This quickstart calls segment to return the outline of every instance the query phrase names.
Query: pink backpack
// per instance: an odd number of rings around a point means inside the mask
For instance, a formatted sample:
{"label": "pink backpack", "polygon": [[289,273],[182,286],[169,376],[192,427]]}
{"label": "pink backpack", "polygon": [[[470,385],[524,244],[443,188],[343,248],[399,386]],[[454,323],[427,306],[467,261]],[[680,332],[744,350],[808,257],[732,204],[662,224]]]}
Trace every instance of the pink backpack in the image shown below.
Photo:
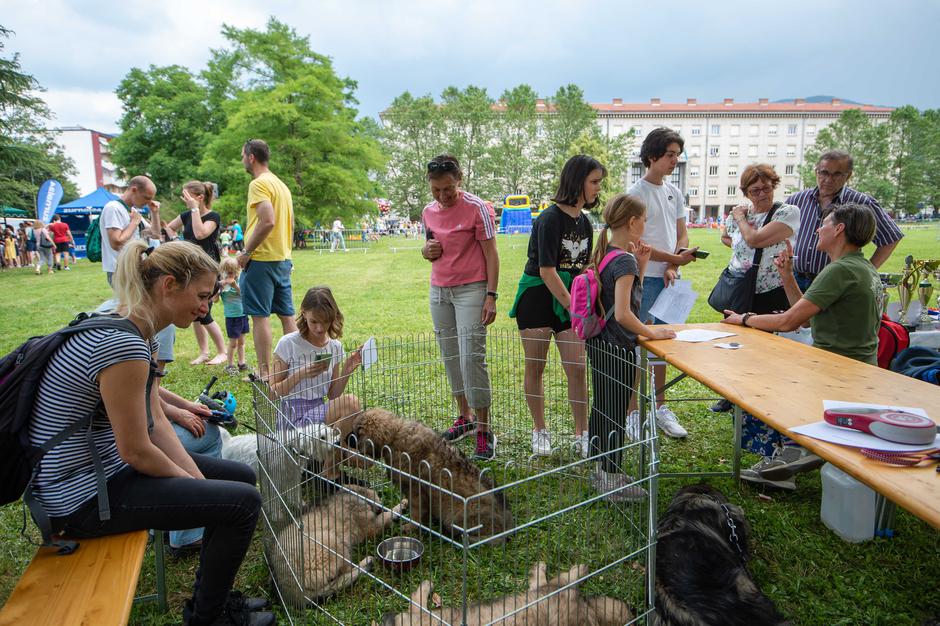
{"label": "pink backpack", "polygon": [[580,339],[585,340],[597,336],[603,329],[615,311],[613,307],[602,316],[598,316],[598,308],[603,308],[599,301],[598,296],[600,289],[600,275],[609,262],[621,254],[627,254],[622,250],[616,249],[608,252],[602,260],[597,270],[592,267],[586,268],[584,272],[574,278],[571,285],[569,311],[572,327]]}

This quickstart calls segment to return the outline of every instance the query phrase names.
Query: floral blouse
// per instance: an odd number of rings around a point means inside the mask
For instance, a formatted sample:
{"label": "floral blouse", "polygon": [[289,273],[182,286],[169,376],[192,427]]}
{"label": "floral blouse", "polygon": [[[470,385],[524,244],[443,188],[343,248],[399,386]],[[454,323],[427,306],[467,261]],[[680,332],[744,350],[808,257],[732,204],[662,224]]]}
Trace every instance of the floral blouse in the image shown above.
{"label": "floral blouse", "polygon": [[[732,241],[732,253],[728,267],[733,274],[742,275],[750,269],[753,264],[755,249],[750,247],[745,240],[736,222],[729,218],[726,224],[726,230]],[[756,293],[764,293],[782,286],[782,280],[773,262],[774,257],[781,251],[785,250],[785,240],[764,248],[756,283]],[[800,210],[796,206],[784,204],[773,213],[772,222],[783,222],[793,230],[792,235],[788,238],[794,246],[800,223]],[[747,221],[756,231],[762,227],[769,212],[753,213],[753,206],[747,212]]]}

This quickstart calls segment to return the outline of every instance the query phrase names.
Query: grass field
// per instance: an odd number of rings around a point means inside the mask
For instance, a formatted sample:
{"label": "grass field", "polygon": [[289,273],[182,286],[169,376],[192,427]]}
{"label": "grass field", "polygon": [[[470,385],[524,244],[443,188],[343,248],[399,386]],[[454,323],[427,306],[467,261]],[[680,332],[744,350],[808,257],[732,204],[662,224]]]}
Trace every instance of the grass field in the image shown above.
{"label": "grass field", "polygon": [[[858,545],[845,544],[819,522],[820,479],[818,473],[800,476],[796,493],[761,493],[752,487],[717,478],[713,483],[744,508],[753,528],[754,552],[751,568],[761,587],[796,624],[915,624],[940,613],[940,572],[935,565],[940,549],[940,536],[932,527],[900,510],[893,539],[878,539]],[[330,284],[346,317],[345,343],[352,346],[371,336],[388,337],[429,331],[431,324],[427,306],[428,265],[417,252],[421,241],[397,239],[378,242],[365,253],[358,251],[330,254],[302,251],[295,253],[294,293],[297,304],[308,286]],[[27,270],[11,270],[0,274],[0,354],[5,354],[28,336],[49,332],[65,324],[77,311],[91,310],[111,294],[99,265],[80,262],[74,271],[38,276]],[[724,423],[719,428],[703,402],[683,403],[677,412],[691,432],[687,441],[661,440],[664,472],[725,466],[731,452]],[[35,549],[19,536],[21,513],[19,504],[0,507],[0,602],[6,599]],[[704,300],[729,256],[714,230],[691,230],[692,243],[712,252],[712,257],[689,266],[684,273],[700,296],[690,322],[718,321]],[[197,353],[192,331],[177,333],[176,360],[163,384],[185,397],[194,397],[212,374],[221,374],[221,368],[192,367],[187,364]],[[181,603],[189,594],[196,561],[169,561],[168,575],[171,609],[160,615],[152,605],[135,607],[131,622],[143,624],[178,624]],[[500,314],[495,326],[512,332],[515,323],[506,316],[525,258],[526,236],[501,237]],[[908,253],[920,258],[940,258],[940,229],[932,226],[909,231],[883,270],[897,271]],[[256,595],[268,593],[268,576],[257,538],[236,582],[239,588]],[[224,384],[240,398],[238,420],[250,419],[250,391],[247,385],[230,378]],[[683,380],[676,393],[685,396],[709,396],[709,392],[693,382]],[[680,485],[676,480],[663,480],[661,508]],[[150,555],[139,590],[147,592],[154,586]],[[354,602],[352,594],[336,602]]]}

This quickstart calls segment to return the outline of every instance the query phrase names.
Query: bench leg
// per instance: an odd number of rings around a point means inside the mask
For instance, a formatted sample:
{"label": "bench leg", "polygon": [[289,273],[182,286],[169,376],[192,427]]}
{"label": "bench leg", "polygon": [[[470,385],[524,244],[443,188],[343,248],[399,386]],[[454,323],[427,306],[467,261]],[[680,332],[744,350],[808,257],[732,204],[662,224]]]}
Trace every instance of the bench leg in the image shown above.
{"label": "bench leg", "polygon": [[165,556],[163,532],[158,530],[153,530],[153,542],[155,569],[156,593],[136,597],[133,602],[145,602],[156,601],[160,611],[164,613],[167,609],[167,600],[165,576]]}

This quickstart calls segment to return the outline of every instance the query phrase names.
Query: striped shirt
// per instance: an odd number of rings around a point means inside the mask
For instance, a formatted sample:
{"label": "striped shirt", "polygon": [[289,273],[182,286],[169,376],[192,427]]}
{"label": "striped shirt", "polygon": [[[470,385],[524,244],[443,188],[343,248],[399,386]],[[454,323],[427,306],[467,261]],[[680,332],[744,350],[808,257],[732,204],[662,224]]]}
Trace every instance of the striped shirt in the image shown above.
{"label": "striped shirt", "polygon": [[[156,350],[156,340],[149,343],[137,335],[115,329],[92,329],[69,337],[50,360],[40,382],[28,432],[30,442],[35,445],[41,444],[93,411],[101,398],[97,377],[101,371],[114,364],[135,360],[150,362],[152,353]],[[72,513],[96,495],[96,476],[84,428],[45,454],[33,484],[34,495],[50,517],[61,517]],[[105,477],[110,478],[128,465],[119,456],[113,431],[108,417],[101,415],[93,419],[92,438],[104,466]]]}
{"label": "striped shirt", "polygon": [[495,213],[485,202],[478,197],[465,191],[459,191],[460,197],[453,206],[444,208],[435,200],[423,208],[422,219],[429,237],[441,242],[442,255],[431,264],[431,284],[440,287],[453,287],[487,280],[487,270],[480,242],[495,238]]}
{"label": "striped shirt", "polygon": [[[799,273],[818,274],[829,262],[829,256],[824,252],[817,250],[818,239],[817,230],[821,225],[822,221],[818,186],[795,193],[786,199],[786,203],[799,207],[801,222],[794,250],[794,272]],[[844,187],[831,203],[837,205],[852,203],[868,206],[874,212],[876,219],[876,231],[873,241],[878,248],[898,241],[904,236],[891,218],[873,197],[848,187]]]}

